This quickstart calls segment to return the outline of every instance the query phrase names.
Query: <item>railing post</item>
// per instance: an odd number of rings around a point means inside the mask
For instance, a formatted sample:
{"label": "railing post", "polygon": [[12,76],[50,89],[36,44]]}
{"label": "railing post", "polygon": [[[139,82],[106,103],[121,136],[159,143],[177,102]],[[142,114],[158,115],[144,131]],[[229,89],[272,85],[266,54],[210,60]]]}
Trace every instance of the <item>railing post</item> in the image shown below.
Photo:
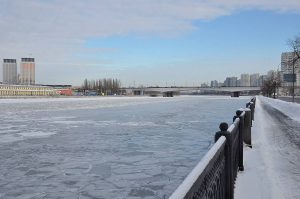
{"label": "railing post", "polygon": [[225,152],[225,199],[233,199],[233,191],[234,187],[233,183],[232,164],[232,155],[231,150],[232,152],[231,138],[231,134],[227,131],[228,127],[228,124],[226,123],[221,123],[219,127],[220,131],[216,132],[215,137],[215,143],[221,136],[225,136],[226,137]]}
{"label": "railing post", "polygon": [[252,103],[253,101],[253,122],[254,120],[255,111],[256,101],[256,97],[253,97],[251,100]]}
{"label": "railing post", "polygon": [[237,110],[236,112],[236,116],[233,117],[233,123],[237,117],[238,118],[240,119],[239,125],[238,129],[239,128],[238,138],[239,140],[239,144],[238,148],[239,152],[239,161],[238,163],[239,171],[244,171],[243,158],[243,142],[244,126],[244,117],[245,115],[242,116],[243,110]]}
{"label": "railing post", "polygon": [[251,127],[252,125],[252,121],[254,121],[254,102],[251,101],[250,103],[251,117]]}
{"label": "railing post", "polygon": [[247,103],[246,104],[246,108],[250,108],[250,102],[249,102]]}
{"label": "railing post", "polygon": [[255,106],[256,102],[256,97],[253,97],[251,100],[254,104]]}
{"label": "railing post", "polygon": [[243,139],[246,144],[251,148],[252,148],[251,137],[251,122],[252,124],[251,115],[251,110],[249,108],[245,108],[247,109],[244,109],[245,113],[244,120],[244,126]]}

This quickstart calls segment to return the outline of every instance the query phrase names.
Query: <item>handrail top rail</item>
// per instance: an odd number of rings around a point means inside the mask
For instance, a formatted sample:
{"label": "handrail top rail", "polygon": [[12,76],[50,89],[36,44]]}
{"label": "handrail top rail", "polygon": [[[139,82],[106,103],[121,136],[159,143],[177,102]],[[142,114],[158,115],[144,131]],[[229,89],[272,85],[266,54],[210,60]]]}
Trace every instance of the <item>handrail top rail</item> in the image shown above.
{"label": "handrail top rail", "polygon": [[[242,112],[240,116],[243,117],[246,113],[245,114],[245,109],[247,109],[249,108],[241,108],[237,110],[243,111]],[[249,109],[249,110],[250,110],[251,109]]]}
{"label": "handrail top rail", "polygon": [[225,145],[226,140],[225,136],[221,136],[218,140],[212,147],[204,156],[200,161],[188,175],[184,180],[177,188],[169,198],[170,199],[179,199],[184,198],[190,189],[207,166],[214,156],[223,145]]}
{"label": "handrail top rail", "polygon": [[232,124],[230,126],[227,131],[231,133],[238,125],[240,121],[239,117],[238,119],[237,117]]}

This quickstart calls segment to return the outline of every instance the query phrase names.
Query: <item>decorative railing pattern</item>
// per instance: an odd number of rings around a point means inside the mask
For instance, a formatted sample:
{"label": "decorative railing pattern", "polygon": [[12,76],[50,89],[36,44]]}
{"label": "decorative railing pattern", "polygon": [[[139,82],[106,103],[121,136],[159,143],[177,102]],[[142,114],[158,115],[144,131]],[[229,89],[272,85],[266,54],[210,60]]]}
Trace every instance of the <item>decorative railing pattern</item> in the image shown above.
{"label": "decorative railing pattern", "polygon": [[198,164],[192,171],[178,188],[172,195],[169,199],[188,198],[200,199],[205,198],[220,198],[216,194],[225,195],[225,189],[224,189],[226,181],[225,180],[225,153],[226,138],[223,135],[213,146],[206,154]]}
{"label": "decorative railing pattern", "polygon": [[234,186],[238,171],[244,171],[243,160],[243,141],[249,146],[252,147],[251,142],[251,132],[252,120],[254,120],[254,113],[256,100],[255,96],[250,102],[246,104],[246,108],[237,110],[236,114],[233,118],[233,122],[229,128],[227,123],[221,123],[219,127],[220,131],[216,132],[215,137],[215,143],[211,149],[207,153],[198,164],[175,191],[170,197],[170,199],[234,199]]}

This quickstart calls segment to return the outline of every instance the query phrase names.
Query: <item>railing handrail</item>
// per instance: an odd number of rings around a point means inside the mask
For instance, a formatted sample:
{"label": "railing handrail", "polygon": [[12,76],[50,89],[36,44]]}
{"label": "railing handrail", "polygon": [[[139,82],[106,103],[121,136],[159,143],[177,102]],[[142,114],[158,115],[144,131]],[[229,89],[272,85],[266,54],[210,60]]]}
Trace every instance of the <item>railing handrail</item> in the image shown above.
{"label": "railing handrail", "polygon": [[238,119],[237,117],[234,121],[229,127],[227,131],[231,133],[233,132],[235,128],[238,128],[238,125],[240,121],[239,117]]}
{"label": "railing handrail", "polygon": [[188,175],[184,180],[173,193],[170,197],[169,199],[176,199],[183,198],[186,196],[190,189],[197,180],[198,178],[202,173],[213,158],[216,153],[217,155],[218,150],[226,143],[226,139],[225,136],[221,136],[218,140],[212,147],[205,155],[196,166]]}
{"label": "railing handrail", "polygon": [[243,158],[243,143],[245,143],[252,148],[251,139],[251,132],[252,122],[254,119],[254,115],[256,98],[254,97],[246,104],[246,108],[237,110],[236,114],[233,118],[233,122],[228,129],[228,124],[223,122],[219,125],[220,131],[215,133],[215,143],[209,151],[205,155],[197,165],[188,175],[173,193],[170,197],[170,199],[183,199],[188,198],[199,199],[203,198],[228,199],[234,199],[234,185],[237,175],[237,171],[244,171]]}

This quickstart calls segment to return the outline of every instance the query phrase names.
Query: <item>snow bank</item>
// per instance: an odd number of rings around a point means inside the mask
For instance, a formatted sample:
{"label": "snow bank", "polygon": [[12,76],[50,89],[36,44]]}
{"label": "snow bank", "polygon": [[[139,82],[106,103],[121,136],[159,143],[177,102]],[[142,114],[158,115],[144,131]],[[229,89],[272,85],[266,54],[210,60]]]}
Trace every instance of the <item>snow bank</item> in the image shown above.
{"label": "snow bank", "polygon": [[268,98],[260,96],[259,99],[263,102],[268,104],[280,111],[291,118],[292,119],[300,122],[300,104],[290,102],[286,102],[278,99]]}

